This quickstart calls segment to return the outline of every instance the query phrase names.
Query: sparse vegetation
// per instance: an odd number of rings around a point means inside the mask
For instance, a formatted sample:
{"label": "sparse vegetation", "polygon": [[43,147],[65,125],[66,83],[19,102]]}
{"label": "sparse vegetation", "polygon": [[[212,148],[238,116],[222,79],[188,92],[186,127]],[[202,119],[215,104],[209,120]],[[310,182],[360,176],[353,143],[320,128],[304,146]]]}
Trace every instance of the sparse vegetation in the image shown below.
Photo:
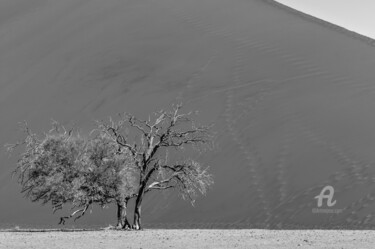
{"label": "sparse vegetation", "polygon": [[[96,204],[103,206],[113,203],[117,204],[117,214],[118,220],[116,228],[123,229],[142,229],[141,220],[141,212],[142,202],[147,192],[158,190],[176,189],[183,199],[189,199],[193,205],[198,194],[206,194],[209,186],[213,184],[213,179],[207,168],[188,156],[192,151],[199,152],[211,147],[213,139],[210,126],[197,126],[193,120],[194,113],[180,113],[181,105],[176,105],[169,111],[161,111],[153,114],[146,120],[141,120],[130,114],[119,115],[119,119],[115,122],[112,118],[107,122],[101,121],[97,123],[97,127],[85,139],[74,129],[68,131],[56,121],[52,123],[52,129],[40,137],[31,131],[25,122],[22,127],[26,138],[15,144],[7,145],[8,152],[12,151],[18,147],[24,146],[24,151],[19,156],[15,172],[22,187],[22,193],[33,202],[51,203],[54,211],[62,209],[65,204],[71,204],[76,210],[68,216],[60,217],[60,224],[64,224],[67,219],[75,217],[74,221],[83,216],[91,205]],[[127,203],[131,198],[135,198],[134,221],[132,227],[127,218]]]}
{"label": "sparse vegetation", "polygon": [[71,215],[60,218],[60,224],[64,224],[66,220],[75,216],[75,220],[83,216],[91,205],[95,203],[104,206],[115,202],[118,207],[118,226],[124,227],[126,223],[126,204],[134,190],[134,180],[132,172],[132,157],[127,151],[119,151],[117,144],[104,134],[100,133],[89,139],[85,139],[73,130],[67,131],[57,122],[53,122],[51,130],[40,138],[30,130],[26,123],[22,124],[26,136],[24,140],[16,144],[7,146],[10,151],[23,144],[26,150],[21,154],[15,172],[22,187],[21,192],[33,202],[51,203],[54,211],[60,210],[66,204],[72,204],[76,209]]}

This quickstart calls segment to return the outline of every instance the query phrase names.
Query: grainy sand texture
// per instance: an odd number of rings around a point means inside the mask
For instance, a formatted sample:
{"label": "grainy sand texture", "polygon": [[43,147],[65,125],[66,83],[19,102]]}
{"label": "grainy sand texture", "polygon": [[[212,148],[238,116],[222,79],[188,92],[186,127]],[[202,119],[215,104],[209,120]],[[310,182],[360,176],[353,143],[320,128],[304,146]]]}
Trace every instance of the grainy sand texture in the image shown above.
{"label": "grainy sand texture", "polygon": [[271,230],[146,230],[144,231],[129,231],[125,232],[119,231],[70,232],[4,232],[0,233],[0,248],[45,248],[90,249],[94,248],[123,249],[129,248],[134,249],[165,249],[169,248],[180,249],[201,249],[205,248],[220,249],[236,248],[240,249],[257,248],[261,249],[274,248],[283,248],[287,249],[300,248],[348,248],[372,248],[375,241],[375,231],[349,231],[327,230],[287,230],[283,231]]}
{"label": "grainy sand texture", "polygon": [[[261,0],[22,0],[0,0],[0,144],[15,142],[21,136],[16,123],[26,120],[35,132],[42,132],[49,128],[51,117],[68,127],[74,124],[86,135],[93,127],[93,120],[103,119],[125,111],[133,113],[141,118],[147,118],[149,113],[182,101],[186,111],[199,110],[198,123],[213,123],[217,138],[215,150],[199,155],[198,159],[211,168],[216,183],[205,198],[198,199],[194,207],[180,199],[173,191],[151,194],[146,199],[142,210],[144,222],[168,229],[173,224],[182,224],[175,227],[224,228],[331,228],[336,227],[355,228],[374,227],[375,193],[375,69],[375,49],[373,41],[269,1]],[[0,151],[0,223],[25,224],[56,224],[61,213],[54,216],[50,207],[33,204],[23,198],[16,181],[10,177],[17,157],[10,158]],[[42,244],[51,248],[50,244],[64,238],[66,242],[58,245],[74,247],[72,243],[99,246],[97,239],[101,238],[106,246],[122,242],[104,240],[105,236],[124,239],[124,243],[135,243],[131,238],[137,233],[89,233],[1,234],[8,237],[5,241],[40,237],[53,240]],[[202,237],[199,231],[145,231],[142,235],[177,233],[179,238],[172,245],[195,246],[184,233],[197,234],[204,246],[205,239],[226,244],[225,234],[232,231],[213,231]],[[115,220],[115,212],[112,208],[102,213],[96,209],[78,222],[85,224],[107,225]],[[316,198],[326,186],[333,186],[332,206],[324,199],[320,208]],[[293,240],[292,246],[305,245],[302,230],[295,238],[287,233],[281,245],[288,249],[288,241]],[[152,241],[141,240],[140,245],[159,245],[171,243],[152,236]],[[276,239],[269,240],[248,236],[247,243],[277,243]],[[232,239],[243,235],[252,231],[234,231]],[[338,231],[337,244],[349,238]],[[275,232],[265,232],[265,237],[273,238]],[[70,239],[86,235],[88,239]],[[314,213],[314,208],[328,209]]]}

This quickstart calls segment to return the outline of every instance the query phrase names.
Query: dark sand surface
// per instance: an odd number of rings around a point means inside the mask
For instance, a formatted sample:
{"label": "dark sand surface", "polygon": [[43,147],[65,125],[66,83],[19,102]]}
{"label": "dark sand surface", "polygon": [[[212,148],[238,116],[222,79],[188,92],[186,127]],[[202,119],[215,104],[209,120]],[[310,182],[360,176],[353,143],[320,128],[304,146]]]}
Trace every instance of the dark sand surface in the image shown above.
{"label": "dark sand surface", "polygon": [[240,249],[257,248],[261,249],[274,248],[284,249],[303,248],[324,248],[328,249],[337,248],[341,249],[358,248],[372,248],[375,241],[375,231],[369,231],[305,230],[286,230],[282,231],[272,230],[147,230],[139,232],[97,231],[93,232],[45,232],[41,233],[37,232],[30,233],[26,232],[0,232],[0,248],[53,248],[86,249],[98,248],[145,249],[149,248],[156,249],[164,249],[168,248],[183,249],[201,249],[205,248],[220,249],[236,248]]}
{"label": "dark sand surface", "polygon": [[[143,116],[182,100],[187,110],[200,110],[199,122],[214,122],[218,136],[216,149],[199,157],[212,170],[216,184],[205,199],[198,200],[195,208],[182,201],[172,192],[148,196],[143,210],[144,221],[166,227],[170,224],[182,224],[176,227],[200,225],[204,227],[263,227],[353,228],[374,227],[375,179],[374,175],[375,149],[375,48],[370,40],[272,3],[272,1],[250,0],[79,0],[1,0],[0,5],[0,144],[16,141],[20,136],[16,123],[26,119],[33,130],[41,132],[49,127],[51,117],[68,126],[76,123],[84,133],[92,129],[92,121],[125,111]],[[47,206],[43,207],[23,199],[15,180],[10,177],[16,158],[8,158],[2,150],[0,154],[0,223],[44,225],[57,223],[58,219]],[[335,208],[343,211],[338,214],[314,214],[311,209],[317,207],[316,197],[326,184],[334,187]],[[94,215],[88,215],[78,222],[86,224],[107,224],[115,219],[113,209],[101,211],[94,209]]]}

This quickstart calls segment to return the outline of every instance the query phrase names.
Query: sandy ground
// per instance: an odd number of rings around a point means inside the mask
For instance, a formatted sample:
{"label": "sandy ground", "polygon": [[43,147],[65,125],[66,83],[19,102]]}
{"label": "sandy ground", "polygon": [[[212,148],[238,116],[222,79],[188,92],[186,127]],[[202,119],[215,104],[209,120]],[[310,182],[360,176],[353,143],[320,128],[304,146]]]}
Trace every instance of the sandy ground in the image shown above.
{"label": "sandy ground", "polygon": [[0,248],[71,248],[123,248],[140,248],[144,249],[149,248],[217,248],[295,248],[372,248],[375,241],[375,231],[325,230],[146,230],[144,231],[132,231],[128,232],[116,231],[65,232],[4,232],[0,233]]}

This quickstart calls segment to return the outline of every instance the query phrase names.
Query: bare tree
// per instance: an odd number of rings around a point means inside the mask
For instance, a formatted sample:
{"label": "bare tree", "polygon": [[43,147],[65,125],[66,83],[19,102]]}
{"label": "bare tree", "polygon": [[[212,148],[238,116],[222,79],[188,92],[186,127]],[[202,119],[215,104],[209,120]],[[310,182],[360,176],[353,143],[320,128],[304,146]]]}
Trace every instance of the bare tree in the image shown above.
{"label": "bare tree", "polygon": [[[199,152],[212,145],[213,137],[211,131],[211,126],[200,126],[196,124],[193,118],[196,113],[180,113],[182,105],[174,105],[171,111],[161,111],[156,113],[151,117],[146,120],[139,119],[132,115],[128,114],[120,115],[120,119],[116,122],[112,120],[108,122],[99,122],[99,128],[102,132],[106,132],[118,145],[129,150],[134,159],[138,177],[139,185],[136,194],[133,228],[137,230],[142,229],[141,220],[141,208],[143,199],[146,193],[155,190],[177,189],[184,199],[188,198],[193,204],[198,193],[205,195],[209,186],[214,183],[212,175],[208,172],[208,168],[203,168],[200,163],[192,159],[172,160],[177,157],[175,153],[185,149],[193,148]],[[136,136],[130,137],[131,132],[135,132]]]}

